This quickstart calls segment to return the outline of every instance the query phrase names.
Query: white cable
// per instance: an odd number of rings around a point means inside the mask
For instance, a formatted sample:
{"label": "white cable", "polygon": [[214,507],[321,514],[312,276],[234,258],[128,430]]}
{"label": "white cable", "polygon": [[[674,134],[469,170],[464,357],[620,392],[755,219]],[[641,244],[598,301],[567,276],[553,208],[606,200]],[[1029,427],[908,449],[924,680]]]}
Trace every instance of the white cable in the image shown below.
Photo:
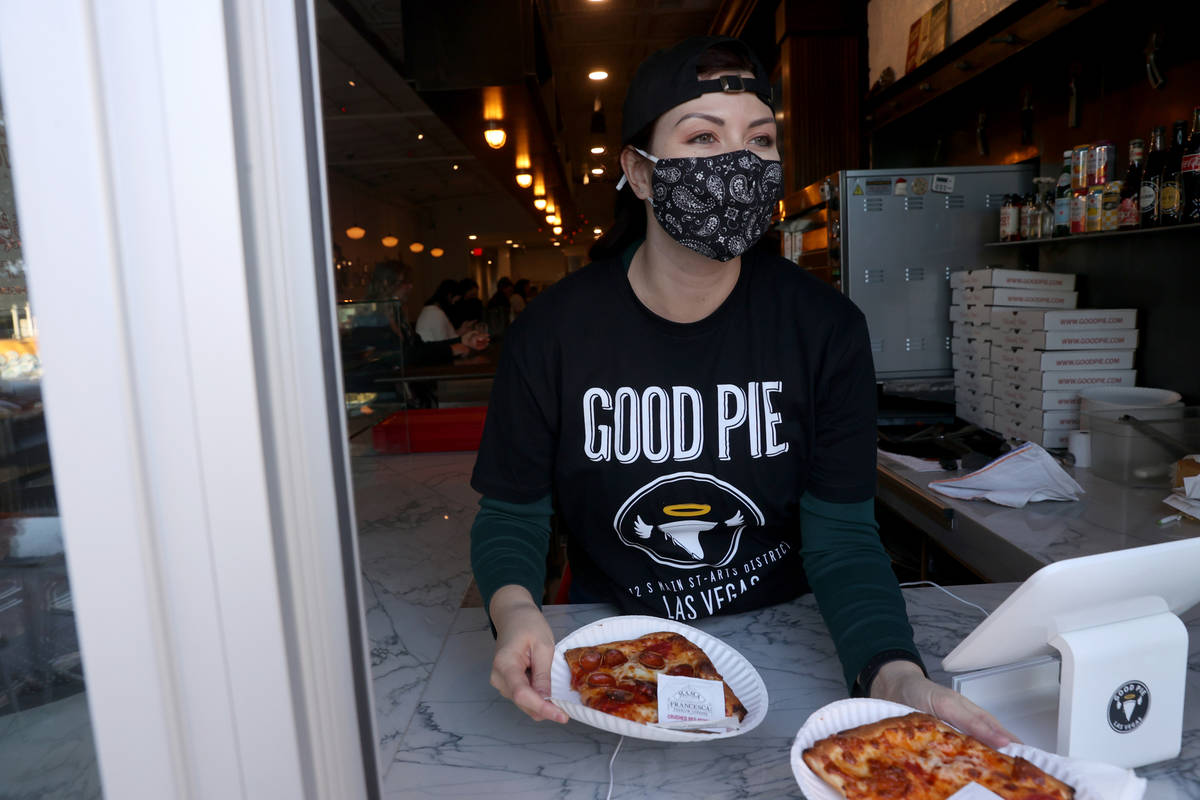
{"label": "white cable", "polygon": [[614,783],[614,762],[624,740],[624,736],[622,734],[615,748],[609,762],[609,773],[610,781],[606,800],[611,800]]}
{"label": "white cable", "polygon": [[931,581],[917,581],[913,582],[903,583],[899,584],[900,588],[908,588],[924,586],[929,586],[938,589],[944,593],[964,604],[972,607],[982,612],[985,617],[989,616],[989,612],[980,606],[958,596],[936,583]]}

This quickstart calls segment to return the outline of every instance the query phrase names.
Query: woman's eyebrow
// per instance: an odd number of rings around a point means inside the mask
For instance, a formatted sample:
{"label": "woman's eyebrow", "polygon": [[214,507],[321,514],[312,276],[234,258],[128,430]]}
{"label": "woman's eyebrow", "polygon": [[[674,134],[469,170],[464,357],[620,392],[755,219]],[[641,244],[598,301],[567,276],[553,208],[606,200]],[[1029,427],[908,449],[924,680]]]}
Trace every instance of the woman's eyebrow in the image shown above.
{"label": "woman's eyebrow", "polygon": [[774,117],[765,117],[754,121],[747,126],[751,128],[761,125],[775,122]]}
{"label": "woman's eyebrow", "polygon": [[677,126],[689,118],[700,118],[720,126],[724,126],[724,120],[718,117],[698,112],[694,112],[683,115],[674,125]]}

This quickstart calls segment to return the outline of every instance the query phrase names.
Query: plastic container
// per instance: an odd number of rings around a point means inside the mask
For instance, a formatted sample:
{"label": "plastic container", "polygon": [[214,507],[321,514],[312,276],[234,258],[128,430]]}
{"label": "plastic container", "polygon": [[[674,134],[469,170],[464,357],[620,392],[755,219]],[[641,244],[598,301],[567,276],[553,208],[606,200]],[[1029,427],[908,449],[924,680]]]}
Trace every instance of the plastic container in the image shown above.
{"label": "plastic container", "polygon": [[1184,454],[1200,454],[1200,407],[1170,409],[1176,416],[1162,418],[1164,410],[1162,406],[1146,409],[1126,408],[1093,411],[1081,417],[1087,421],[1091,435],[1091,470],[1096,475],[1125,485],[1169,488],[1174,465]]}
{"label": "plastic container", "polygon": [[1080,390],[1081,430],[1088,430],[1087,415],[1093,412],[1127,409],[1141,409],[1141,419],[1175,418],[1182,415],[1183,404],[1179,393],[1171,390],[1146,387],[1114,387],[1090,387]]}

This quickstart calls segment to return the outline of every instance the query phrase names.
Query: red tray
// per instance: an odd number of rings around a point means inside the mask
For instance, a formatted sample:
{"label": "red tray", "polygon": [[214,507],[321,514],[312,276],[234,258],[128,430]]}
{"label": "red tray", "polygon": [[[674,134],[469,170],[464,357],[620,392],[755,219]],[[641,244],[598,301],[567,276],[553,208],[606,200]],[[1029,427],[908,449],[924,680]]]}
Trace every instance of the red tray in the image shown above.
{"label": "red tray", "polygon": [[470,451],[478,449],[483,430],[487,406],[471,406],[439,409],[419,409],[399,411],[387,417],[372,428],[372,441],[376,452],[395,454],[425,452]]}

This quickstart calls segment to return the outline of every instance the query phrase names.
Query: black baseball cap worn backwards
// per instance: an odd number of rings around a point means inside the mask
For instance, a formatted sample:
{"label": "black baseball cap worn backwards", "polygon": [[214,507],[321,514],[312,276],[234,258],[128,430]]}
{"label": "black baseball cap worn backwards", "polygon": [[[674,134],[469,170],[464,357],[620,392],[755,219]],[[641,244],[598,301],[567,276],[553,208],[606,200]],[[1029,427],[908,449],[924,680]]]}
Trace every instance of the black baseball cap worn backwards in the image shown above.
{"label": "black baseball cap worn backwards", "polygon": [[[627,91],[623,107],[622,130],[622,144],[627,145],[641,131],[670,109],[710,92],[753,92],[774,109],[769,78],[759,59],[745,43],[737,39],[721,36],[703,36],[689,38],[670,48],[657,51],[644,60],[637,70]],[[726,74],[710,80],[698,80],[696,66],[700,56],[717,44],[742,54],[753,67],[754,78]]]}

